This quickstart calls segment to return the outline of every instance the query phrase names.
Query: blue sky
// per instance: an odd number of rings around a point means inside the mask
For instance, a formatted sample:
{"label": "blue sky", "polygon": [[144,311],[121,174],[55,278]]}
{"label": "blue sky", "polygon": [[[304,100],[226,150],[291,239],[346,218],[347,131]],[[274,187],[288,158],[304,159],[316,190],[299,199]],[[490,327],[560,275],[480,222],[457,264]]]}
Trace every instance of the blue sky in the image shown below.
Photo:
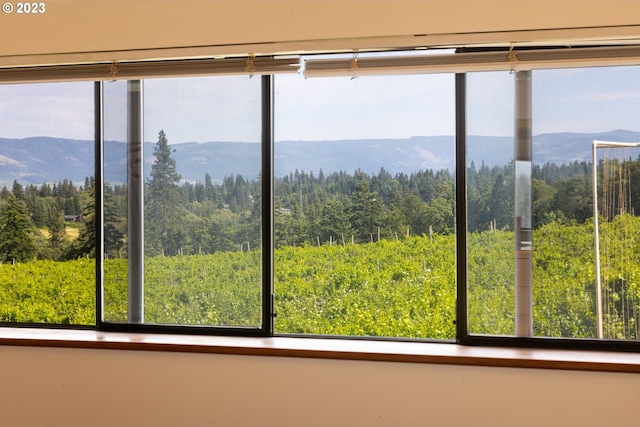
{"label": "blue sky", "polygon": [[[300,75],[276,75],[276,140],[317,140],[371,138],[404,138],[417,135],[452,135],[454,131],[453,75],[435,74],[422,76],[305,78]],[[145,81],[145,140],[154,142],[159,130],[164,129],[171,143],[218,141],[258,142],[260,135],[259,102],[259,78],[236,77],[229,78],[158,79]],[[553,132],[596,132],[620,129],[640,131],[640,75],[638,67],[601,68],[534,71],[534,134]],[[89,140],[93,138],[93,84],[89,82],[0,86],[0,137],[22,138],[32,136],[48,136]],[[509,136],[513,134],[513,76],[506,72],[470,74],[468,78],[468,134]],[[126,86],[124,82],[106,83],[107,115],[105,130],[107,139],[124,140],[126,132],[124,99]]]}

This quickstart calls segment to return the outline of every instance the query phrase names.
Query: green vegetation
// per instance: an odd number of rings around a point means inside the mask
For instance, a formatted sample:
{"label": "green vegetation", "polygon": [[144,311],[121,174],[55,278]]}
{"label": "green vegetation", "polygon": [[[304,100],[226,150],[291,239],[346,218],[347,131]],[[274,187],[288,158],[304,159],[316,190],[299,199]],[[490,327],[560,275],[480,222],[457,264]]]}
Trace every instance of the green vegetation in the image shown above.
{"label": "green vegetation", "polygon": [[[290,333],[451,339],[455,337],[456,263],[454,178],[447,170],[392,174],[382,169],[377,174],[336,172],[328,175],[296,171],[274,181],[275,331]],[[256,327],[261,322],[261,182],[234,175],[216,182],[206,173],[203,183],[181,183],[166,136],[161,130],[154,153],[156,159],[145,187],[145,321],[151,323]],[[0,321],[87,324],[94,323],[95,276],[92,259],[95,255],[95,182],[89,177],[79,189],[70,182],[22,187],[18,182],[0,191],[0,290]],[[594,260],[590,163],[532,166],[533,232],[534,335],[557,337],[596,337]],[[513,164],[491,167],[471,164],[468,169],[468,314],[472,334],[510,335],[514,333],[514,309]],[[607,338],[636,339],[640,336],[640,258],[640,220],[617,208],[603,217],[601,230],[604,324]],[[105,184],[103,211],[105,320],[117,322],[127,321],[127,186]],[[625,180],[640,180],[640,159],[615,163],[631,171]],[[611,189],[622,183],[621,178],[611,178]],[[628,200],[632,212],[640,198]]]}
{"label": "green vegetation", "polygon": [[[455,239],[453,235],[434,235],[432,239],[425,237],[411,237],[397,240],[383,240],[373,243],[279,248],[275,252],[276,332],[284,333],[323,334],[428,338],[455,338]],[[260,251],[238,251],[199,255],[146,258],[146,321],[152,323],[204,325],[258,326],[260,322]],[[592,238],[593,225],[562,225],[554,221],[534,231],[534,333],[539,336],[568,337],[594,337],[596,333]],[[0,270],[0,321],[90,324],[94,323],[94,262],[88,258],[63,262],[43,261],[1,265]],[[513,236],[510,231],[473,232],[469,236],[469,317],[471,331],[476,334],[513,334]],[[606,325],[610,337],[637,337],[638,314],[633,306],[622,306],[622,301],[640,298],[640,253],[635,251],[632,259],[625,261],[632,266],[619,264],[606,270],[607,277],[631,277],[624,290],[619,280],[608,287],[609,303],[606,312]],[[125,259],[105,260],[105,316],[108,321],[126,321],[127,268]],[[620,216],[605,225],[606,231],[626,237],[617,240],[617,245],[637,245],[640,240],[640,218]]]}

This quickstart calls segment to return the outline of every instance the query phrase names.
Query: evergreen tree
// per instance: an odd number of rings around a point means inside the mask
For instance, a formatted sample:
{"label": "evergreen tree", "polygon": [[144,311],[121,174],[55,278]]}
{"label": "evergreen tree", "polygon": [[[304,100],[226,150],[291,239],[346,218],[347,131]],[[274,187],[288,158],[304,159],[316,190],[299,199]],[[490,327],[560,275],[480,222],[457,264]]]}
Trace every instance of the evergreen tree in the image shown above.
{"label": "evergreen tree", "polygon": [[12,194],[8,198],[7,204],[0,218],[0,258],[5,261],[27,261],[33,258],[37,250],[34,240],[34,231],[33,226],[28,216],[25,204]]}
{"label": "evergreen tree", "polygon": [[127,232],[127,217],[126,210],[117,204],[118,199],[123,197],[112,194],[104,194],[103,210],[104,220],[103,231],[104,249],[107,256],[122,256],[126,249],[125,245]]}
{"label": "evergreen tree", "polygon": [[347,209],[349,209],[350,205],[342,200],[331,199],[323,203],[319,211],[319,217],[317,221],[317,230],[314,231],[315,235],[323,242],[328,242],[331,238],[336,241],[343,238],[350,239],[354,232],[351,227],[348,216]]}
{"label": "evergreen tree", "polygon": [[66,234],[65,229],[66,227],[64,219],[64,213],[55,204],[50,211],[47,226],[50,235],[49,240],[49,246],[51,250],[51,257],[57,260],[61,257],[63,247],[66,241]]}
{"label": "evergreen tree", "polygon": [[184,242],[184,234],[180,229],[180,206],[181,198],[178,184],[181,179],[181,175],[177,173],[176,163],[171,155],[171,151],[165,133],[161,130],[158,137],[158,141],[154,148],[155,161],[151,169],[151,176],[148,186],[145,223],[146,243],[151,255],[162,254],[179,249]]}
{"label": "evergreen tree", "polygon": [[72,244],[66,256],[67,259],[72,259],[84,256],[95,257],[96,236],[95,215],[95,181],[92,176],[90,183],[90,185],[87,190],[90,196],[87,204],[82,212],[83,224],[80,230],[79,237]]}
{"label": "evergreen tree", "polygon": [[16,180],[13,181],[12,190],[12,194],[19,200],[23,200],[25,195],[23,186]]}
{"label": "evergreen tree", "polygon": [[358,171],[356,178],[356,188],[352,198],[351,211],[351,224],[356,234],[361,242],[365,242],[371,240],[373,236],[377,236],[378,227],[382,226],[383,212],[383,206],[376,193],[370,191],[370,186],[366,176],[362,171]]}

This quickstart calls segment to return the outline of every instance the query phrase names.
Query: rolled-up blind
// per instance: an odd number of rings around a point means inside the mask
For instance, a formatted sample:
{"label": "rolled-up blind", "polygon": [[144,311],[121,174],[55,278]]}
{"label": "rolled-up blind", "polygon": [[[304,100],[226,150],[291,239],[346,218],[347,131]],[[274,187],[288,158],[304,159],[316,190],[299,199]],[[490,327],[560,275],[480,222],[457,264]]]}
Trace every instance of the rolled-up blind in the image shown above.
{"label": "rolled-up blind", "polygon": [[166,77],[178,77],[220,75],[255,75],[289,73],[299,72],[299,58],[246,57],[245,58],[209,59],[196,59],[149,61],[99,63],[46,66],[0,68],[0,83],[23,83],[77,81],[129,80]]}
{"label": "rolled-up blind", "polygon": [[381,75],[400,74],[453,73],[480,71],[508,70],[519,71],[540,68],[564,68],[586,66],[599,66],[632,65],[640,64],[640,46],[592,47],[554,48],[523,50],[511,50],[424,55],[375,57],[361,58],[356,57],[336,59],[308,59],[304,61],[304,77]]}

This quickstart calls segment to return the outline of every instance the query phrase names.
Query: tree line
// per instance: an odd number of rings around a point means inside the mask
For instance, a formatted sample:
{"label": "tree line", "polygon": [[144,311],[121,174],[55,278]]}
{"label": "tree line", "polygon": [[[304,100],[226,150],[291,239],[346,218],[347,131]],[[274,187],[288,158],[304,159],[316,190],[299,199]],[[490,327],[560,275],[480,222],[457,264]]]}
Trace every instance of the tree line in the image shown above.
{"label": "tree line", "polygon": [[[326,173],[297,170],[274,180],[274,243],[276,247],[332,244],[365,243],[382,239],[397,240],[412,236],[446,235],[456,232],[455,175],[446,169],[392,174],[382,167],[376,174],[360,170]],[[217,182],[207,173],[202,182],[182,182],[166,134],[161,130],[153,153],[155,160],[145,184],[145,252],[149,256],[208,253],[224,251],[248,251],[260,248],[262,222],[260,177],[250,180],[240,175],[228,176]],[[16,181],[11,190],[4,187],[0,192],[0,260],[28,260],[35,257],[60,260],[95,255],[95,215],[93,178],[86,178],[84,186],[76,187],[70,182],[23,187]],[[532,166],[533,228],[552,222],[582,223],[592,217],[591,163],[576,161],[559,165],[551,163]],[[513,224],[514,164],[488,166],[471,162],[467,170],[468,227],[471,232],[502,229],[511,231]],[[121,258],[127,256],[127,184],[106,184],[103,190],[104,237],[106,257]],[[630,181],[640,180],[640,159],[625,161],[631,171]],[[70,238],[64,230],[70,226],[78,226],[78,238]],[[80,214],[83,222],[77,225],[63,219]]]}

